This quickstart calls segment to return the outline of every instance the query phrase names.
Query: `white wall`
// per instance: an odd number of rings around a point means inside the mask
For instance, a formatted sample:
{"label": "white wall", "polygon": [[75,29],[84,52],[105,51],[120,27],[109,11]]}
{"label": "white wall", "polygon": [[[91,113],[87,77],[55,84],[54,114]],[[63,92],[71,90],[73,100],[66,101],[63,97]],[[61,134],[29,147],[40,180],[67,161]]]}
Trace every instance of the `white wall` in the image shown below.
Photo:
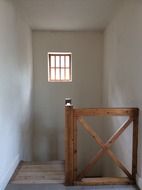
{"label": "white wall", "polygon": [[17,14],[15,9],[10,1],[6,0],[0,0],[0,190],[5,189],[4,188],[15,169],[20,159],[28,160],[31,159],[31,128],[30,124],[31,110],[31,95],[32,73],[32,60],[31,37],[31,32],[29,28]]}
{"label": "white wall", "polygon": [[[117,107],[117,106],[124,107],[126,106],[139,107],[140,109],[139,138],[138,163],[138,182],[142,189],[142,127],[141,129],[142,121],[142,84],[141,86],[142,78],[142,73],[141,75],[142,67],[142,1],[138,0],[126,0],[123,5],[119,12],[112,21],[107,28],[105,32],[105,40],[104,77],[104,106]],[[129,143],[131,143],[130,136],[130,130],[126,134],[126,138],[123,137],[119,143],[115,148],[118,155],[123,160],[126,165],[130,165],[129,148]],[[122,121],[121,117],[116,120],[109,120],[109,124],[112,124],[109,132],[112,133],[111,129],[114,130]],[[106,165],[104,172],[106,174],[112,174],[112,169],[115,174],[119,172],[112,167]]]}
{"label": "white wall", "polygon": [[[37,31],[33,31],[33,40],[34,74],[34,145],[34,159],[43,161],[47,160],[64,159],[64,101],[66,97],[72,97],[74,106],[87,107],[96,107],[101,105],[102,74],[103,48],[103,34],[95,32],[55,32]],[[59,52],[66,51],[72,52],[73,79],[72,83],[48,83],[47,60],[47,53],[55,51]],[[87,159],[87,156],[91,156],[89,154],[93,154],[94,147],[88,143],[92,143],[89,141],[84,141],[84,145],[82,142],[81,149],[81,153],[83,161]],[[85,147],[90,147],[89,151],[83,148]]]}

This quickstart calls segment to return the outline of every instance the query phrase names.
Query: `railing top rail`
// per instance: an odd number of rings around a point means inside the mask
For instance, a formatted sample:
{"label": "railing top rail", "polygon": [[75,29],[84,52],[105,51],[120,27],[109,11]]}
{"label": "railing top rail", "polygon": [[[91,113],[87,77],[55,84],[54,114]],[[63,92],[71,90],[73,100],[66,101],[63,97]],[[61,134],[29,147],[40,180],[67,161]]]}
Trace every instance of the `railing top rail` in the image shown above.
{"label": "railing top rail", "polygon": [[74,116],[96,116],[94,115],[99,116],[137,116],[139,111],[139,109],[137,108],[73,108],[74,110]]}

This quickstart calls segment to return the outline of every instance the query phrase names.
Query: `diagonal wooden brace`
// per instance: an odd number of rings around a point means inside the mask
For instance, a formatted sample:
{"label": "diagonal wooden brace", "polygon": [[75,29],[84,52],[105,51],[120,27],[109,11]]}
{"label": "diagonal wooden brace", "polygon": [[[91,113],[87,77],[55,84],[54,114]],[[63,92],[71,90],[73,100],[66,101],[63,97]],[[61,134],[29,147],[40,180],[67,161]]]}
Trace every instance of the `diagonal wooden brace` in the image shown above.
{"label": "diagonal wooden brace", "polygon": [[131,180],[132,176],[128,170],[126,168],[121,162],[113,153],[109,148],[119,137],[123,132],[130,124],[132,122],[132,118],[130,118],[118,129],[108,141],[104,144],[102,140],[97,134],[83,118],[81,118],[83,117],[79,118],[79,121],[82,125],[85,130],[95,139],[96,143],[100,145],[102,149],[98,151],[95,157],[96,158],[91,159],[91,161],[89,163],[81,173],[79,174],[78,179],[81,179],[85,174],[89,172],[92,167],[100,158],[104,153],[107,153],[110,157],[120,169],[121,169]]}

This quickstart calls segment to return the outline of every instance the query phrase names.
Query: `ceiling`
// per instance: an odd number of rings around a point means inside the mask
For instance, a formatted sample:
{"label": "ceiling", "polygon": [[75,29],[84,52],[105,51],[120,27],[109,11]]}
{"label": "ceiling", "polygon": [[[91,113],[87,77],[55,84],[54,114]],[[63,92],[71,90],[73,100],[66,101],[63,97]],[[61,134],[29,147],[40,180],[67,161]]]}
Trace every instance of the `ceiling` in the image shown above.
{"label": "ceiling", "polygon": [[80,30],[88,31],[97,30],[95,31],[103,30],[109,22],[111,20],[118,9],[120,7],[122,0],[13,0],[20,12],[25,18],[33,30],[34,29],[42,30],[73,31],[82,31]]}

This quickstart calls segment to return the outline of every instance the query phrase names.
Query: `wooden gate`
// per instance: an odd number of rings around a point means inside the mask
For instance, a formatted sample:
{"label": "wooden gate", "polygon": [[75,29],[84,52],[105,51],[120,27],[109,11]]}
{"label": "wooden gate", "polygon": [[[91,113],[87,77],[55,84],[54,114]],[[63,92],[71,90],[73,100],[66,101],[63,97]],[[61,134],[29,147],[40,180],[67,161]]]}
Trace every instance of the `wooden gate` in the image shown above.
{"label": "wooden gate", "polygon": [[[65,181],[66,185],[88,185],[111,184],[131,184],[135,183],[136,176],[137,170],[137,157],[138,135],[138,116],[139,112],[138,108],[90,108],[80,109],[74,108],[72,104],[67,103],[65,106]],[[101,148],[78,175],[77,168],[77,120],[85,130],[95,141]],[[128,120],[126,120],[122,126],[109,138],[107,142],[104,143],[100,136],[96,133],[94,129],[86,122],[84,118],[86,116],[128,116]],[[133,124],[133,131],[132,138],[133,136],[132,159],[132,171],[130,172],[124,165],[115,155],[110,148],[113,144],[120,136],[131,123]],[[125,173],[127,177],[111,177],[89,178],[85,178],[85,176],[96,163],[105,153],[113,160],[117,167],[118,167]]]}

